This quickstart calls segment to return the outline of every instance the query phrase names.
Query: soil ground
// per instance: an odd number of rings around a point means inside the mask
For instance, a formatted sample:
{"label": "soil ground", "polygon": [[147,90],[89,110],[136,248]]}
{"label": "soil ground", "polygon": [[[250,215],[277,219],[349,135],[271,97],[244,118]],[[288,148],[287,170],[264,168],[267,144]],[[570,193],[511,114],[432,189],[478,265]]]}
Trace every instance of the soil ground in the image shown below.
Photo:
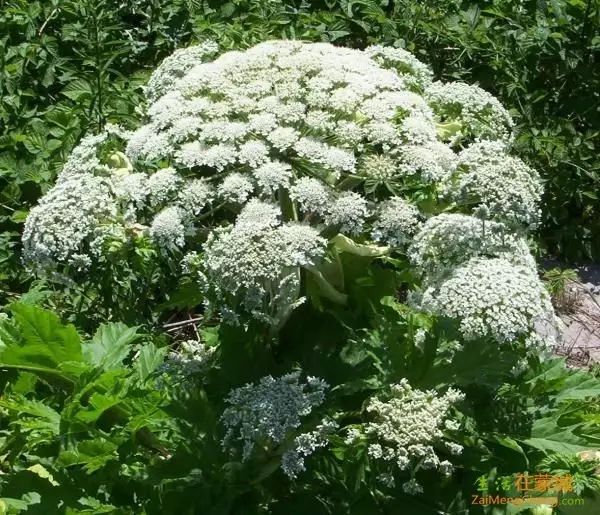
{"label": "soil ground", "polygon": [[589,366],[600,362],[600,265],[592,264],[575,267],[580,280],[569,284],[564,309],[558,309],[558,313],[565,326],[561,344],[556,350],[558,354],[566,355],[570,364],[578,366]]}

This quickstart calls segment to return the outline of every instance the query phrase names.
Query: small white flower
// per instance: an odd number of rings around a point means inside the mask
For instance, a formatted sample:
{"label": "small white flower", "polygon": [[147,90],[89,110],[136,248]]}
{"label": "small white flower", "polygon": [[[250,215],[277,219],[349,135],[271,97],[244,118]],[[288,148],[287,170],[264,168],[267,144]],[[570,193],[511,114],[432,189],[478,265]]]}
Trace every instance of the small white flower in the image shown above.
{"label": "small white flower", "polygon": [[316,179],[303,177],[297,181],[290,189],[290,197],[294,200],[298,202],[301,210],[305,213],[324,214],[328,208],[331,201],[331,194],[321,181]]}
{"label": "small white flower", "polygon": [[352,235],[362,232],[365,220],[369,213],[366,199],[357,193],[351,192],[345,192],[337,198],[329,208],[326,215],[326,224],[339,227],[340,232],[347,233]]}
{"label": "small white flower", "polygon": [[253,171],[253,175],[256,180],[259,187],[264,191],[268,193],[274,193],[280,188],[288,188],[292,175],[292,169],[288,164],[278,161],[271,161],[262,165]]}
{"label": "small white flower", "polygon": [[160,246],[167,249],[181,247],[184,245],[184,228],[178,208],[174,207],[168,207],[156,215],[150,227],[150,235]]}
{"label": "small white flower", "polygon": [[[222,442],[223,448],[231,451],[235,450],[238,441],[242,444],[242,460],[249,459],[257,443],[263,444],[267,442],[274,446],[281,443],[291,431],[300,427],[302,418],[310,414],[313,408],[323,404],[328,384],[321,380],[314,380],[310,383],[300,382],[300,372],[295,372],[276,378],[269,376],[264,377],[256,384],[248,384],[231,391],[225,401],[228,406],[223,413],[220,420],[227,430]],[[308,454],[306,447],[313,449],[321,445],[320,437],[330,431],[326,427],[317,430],[316,434],[300,435],[301,440],[297,444],[296,453]],[[299,471],[285,460],[281,465],[289,470],[289,475],[293,477]],[[294,456],[289,455],[288,460]]]}
{"label": "small white flower", "polygon": [[204,180],[200,179],[194,179],[185,183],[178,196],[178,204],[183,212],[193,217],[198,216],[201,212],[212,200],[214,192],[210,184]]}
{"label": "small white flower", "polygon": [[360,166],[360,172],[369,178],[384,181],[389,180],[400,174],[400,170],[397,161],[388,156],[374,154],[376,155],[369,155],[364,158]]}
{"label": "small white flower", "polygon": [[220,198],[228,202],[240,203],[241,204],[246,202],[253,191],[254,187],[251,181],[239,173],[234,173],[225,177],[220,185],[218,186],[217,193]]}
{"label": "small white flower", "polygon": [[269,157],[269,151],[267,146],[262,142],[257,140],[255,141],[250,141],[243,144],[239,147],[238,155],[238,159],[241,163],[248,164],[251,168],[256,168],[268,161]]}
{"label": "small white flower", "polygon": [[473,216],[449,213],[444,213],[431,218],[424,223],[414,238],[408,252],[409,256],[414,264],[424,270],[431,277],[442,274],[450,270],[473,257],[502,257],[517,265],[527,266],[535,269],[535,262],[529,251],[526,241],[514,235],[507,225],[498,222],[482,220]]}
{"label": "small white flower", "polygon": [[418,495],[423,493],[424,491],[422,486],[421,486],[414,478],[404,483],[403,482],[402,488],[404,492],[410,495]]}
{"label": "small white flower", "polygon": [[421,224],[421,215],[416,207],[400,197],[393,197],[380,205],[377,219],[374,223],[371,235],[374,240],[382,242],[394,247],[402,247],[406,246],[417,232]]}
{"label": "small white flower", "polygon": [[502,258],[485,259],[481,258],[472,258],[471,260],[453,270],[449,276],[431,285],[425,290],[422,301],[422,308],[436,314],[457,320],[463,337],[468,340],[490,337],[501,343],[513,341],[519,337],[533,332],[536,318],[552,311],[548,295],[538,278],[536,272],[528,267],[514,265]]}
{"label": "small white flower", "polygon": [[147,187],[148,187],[150,203],[154,206],[162,205],[175,197],[182,183],[182,179],[174,168],[163,168],[151,175],[148,180]]}
{"label": "small white flower", "polygon": [[461,123],[464,132],[477,139],[498,139],[510,141],[514,124],[510,115],[497,99],[480,87],[457,82],[445,83],[435,82],[426,89],[426,96],[438,115],[447,120],[455,120]]}
{"label": "small white flower", "polygon": [[355,428],[351,428],[347,430],[347,435],[344,441],[345,445],[351,445],[356,441],[362,436],[360,431]]}

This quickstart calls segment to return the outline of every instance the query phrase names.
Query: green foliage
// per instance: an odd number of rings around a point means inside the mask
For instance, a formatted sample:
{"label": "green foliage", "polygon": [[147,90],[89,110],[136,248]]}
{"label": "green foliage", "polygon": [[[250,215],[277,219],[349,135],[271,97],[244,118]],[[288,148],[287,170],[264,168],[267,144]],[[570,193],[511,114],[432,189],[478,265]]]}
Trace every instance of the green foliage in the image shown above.
{"label": "green foliage", "polygon": [[[98,513],[114,513],[116,508],[110,504],[115,491],[125,488],[157,458],[169,454],[161,440],[172,433],[172,425],[163,409],[167,399],[151,378],[164,356],[164,350],[158,348],[135,330],[119,323],[102,325],[90,341],[82,340],[73,325],[63,325],[54,314],[29,305],[15,304],[10,307],[12,317],[0,325],[0,368],[4,370],[2,377],[3,391],[1,400],[0,441],[3,456],[1,465],[6,477],[2,484],[2,498],[11,513],[20,512],[32,503],[49,512],[85,513],[84,508],[90,506]],[[34,498],[25,499],[32,487],[36,490]],[[134,352],[145,358],[136,360],[131,357]]]}
{"label": "green foliage", "polygon": [[556,475],[562,475],[569,474],[573,477],[574,491],[578,496],[587,489],[592,490],[597,490],[600,485],[599,480],[596,476],[596,470],[598,466],[598,459],[582,459],[578,454],[577,456],[556,454],[548,457],[543,460],[540,465],[540,469]]}
{"label": "green foliage", "polygon": [[576,271],[572,269],[564,269],[554,268],[545,272],[543,276],[546,288],[552,297],[552,303],[559,312],[564,313],[570,313],[575,311],[581,302],[581,294],[575,285],[579,282],[579,277]]}
{"label": "green foliage", "polygon": [[125,124],[135,117],[135,110],[140,101],[140,88],[147,77],[144,67],[152,65],[174,49],[181,39],[189,36],[190,2],[166,2],[148,1],[122,4],[113,0],[28,2],[23,0],[0,1],[0,147],[0,280],[9,286],[0,290],[0,299],[12,290],[18,292],[27,278],[20,266],[17,248],[18,234],[28,209],[49,186],[77,141],[88,131],[96,131],[108,121],[118,121]]}
{"label": "green foliage", "polygon": [[549,293],[554,296],[565,294],[570,283],[580,280],[577,273],[574,269],[565,269],[553,268],[553,269],[546,271],[543,276]]}
{"label": "green foliage", "polygon": [[[481,513],[468,503],[479,477],[507,476],[526,471],[571,470],[582,495],[592,495],[599,489],[590,464],[576,460],[575,454],[595,448],[600,440],[600,380],[585,372],[569,370],[561,359],[542,359],[519,343],[499,347],[488,340],[458,344],[456,325],[412,310],[394,296],[414,281],[395,269],[391,258],[342,253],[340,264],[348,302],[309,302],[295,311],[276,337],[257,324],[244,327],[220,326],[201,328],[201,339],[216,350],[212,368],[183,375],[164,363],[167,347],[121,323],[102,324],[91,338],[82,337],[72,325],[63,325],[53,313],[22,303],[9,306],[10,317],[0,322],[1,417],[0,432],[3,479],[0,496],[14,514],[24,510],[76,513],[187,513],[218,514],[298,512],[311,508],[318,513],[388,513],[408,508],[431,515],[456,509]],[[466,449],[453,460],[457,472],[444,481],[424,470],[419,477],[428,495],[412,497],[398,488],[385,488],[376,480],[377,468],[364,445],[345,443],[346,430],[369,420],[365,407],[368,400],[385,392],[404,377],[417,389],[458,387],[467,395],[456,414],[462,430],[453,439]],[[307,458],[307,470],[292,482],[280,470],[280,459],[287,446],[259,449],[246,461],[224,452],[220,443],[225,429],[219,422],[227,394],[234,388],[268,375],[279,376],[299,366],[306,375],[321,377],[332,386],[325,402],[302,428],[312,428],[320,416],[333,417],[340,427],[325,450]]]}

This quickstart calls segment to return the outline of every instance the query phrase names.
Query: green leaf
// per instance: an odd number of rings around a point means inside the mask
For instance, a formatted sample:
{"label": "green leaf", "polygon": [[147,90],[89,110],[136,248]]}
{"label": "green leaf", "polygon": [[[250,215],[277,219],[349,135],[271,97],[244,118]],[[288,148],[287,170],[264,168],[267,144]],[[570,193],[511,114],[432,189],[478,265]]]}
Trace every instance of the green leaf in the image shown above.
{"label": "green leaf", "polygon": [[226,18],[230,18],[234,14],[236,9],[234,4],[230,2],[227,2],[221,6],[221,14],[226,20]]}
{"label": "green leaf", "polygon": [[35,474],[44,479],[46,479],[54,486],[59,486],[59,484],[48,470],[40,464],[36,464],[27,468],[27,470]]}
{"label": "green leaf", "polygon": [[71,467],[77,465],[83,465],[86,472],[90,474],[101,468],[110,461],[118,459],[117,449],[117,445],[107,440],[99,439],[84,441],[79,443],[76,449],[61,452],[57,461],[57,465],[63,467]]}
{"label": "green leaf", "polygon": [[553,452],[571,454],[583,451],[590,448],[589,442],[584,438],[576,434],[576,430],[582,425],[580,424],[565,428],[557,426],[556,416],[554,414],[548,417],[536,420],[533,424],[530,438],[523,440],[524,443],[545,453]]}
{"label": "green leaf", "polygon": [[28,215],[28,211],[22,210],[16,210],[11,216],[10,218],[13,222],[18,223],[24,223]]}
{"label": "green leaf", "polygon": [[71,325],[63,325],[55,314],[31,305],[19,304],[10,305],[10,309],[14,316],[14,326],[7,322],[0,325],[0,368],[13,368],[44,375],[50,375],[63,381],[73,382],[74,377],[60,370],[60,365],[65,361],[81,361],[81,345],[79,336],[75,328]]}
{"label": "green leaf", "polygon": [[152,342],[144,346],[140,351],[138,358],[134,366],[141,381],[144,381],[156,370],[159,365],[163,363],[167,350],[166,348],[157,348]]}
{"label": "green leaf", "polygon": [[0,498],[0,515],[16,513],[20,513],[22,511],[27,511],[29,506],[40,503],[41,497],[37,492],[29,492],[22,495],[21,499],[4,497]]}
{"label": "green leaf", "polygon": [[81,101],[85,97],[91,97],[92,91],[90,85],[86,80],[82,79],[76,79],[68,84],[63,90],[62,93],[66,96],[72,100],[77,101]]}
{"label": "green leaf", "polygon": [[76,509],[67,507],[66,510],[65,515],[72,515],[91,514],[96,515],[104,513],[117,513],[115,506],[109,504],[105,504],[91,497],[83,497],[77,500],[79,504],[86,508],[80,509]]}
{"label": "green leaf", "polygon": [[113,323],[109,324],[102,324],[99,328],[91,341],[83,345],[83,354],[85,361],[92,365],[108,370],[120,367],[123,361],[131,351],[131,345],[142,337],[137,332],[137,327],[129,327],[122,323]]}
{"label": "green leaf", "polygon": [[219,342],[219,326],[213,327],[206,327],[199,330],[201,338],[201,341],[205,343],[209,347],[217,346]]}
{"label": "green leaf", "polygon": [[492,434],[485,436],[488,440],[504,447],[519,454],[523,458],[526,469],[529,465],[529,461],[525,452],[521,445],[514,439],[509,436],[500,434]]}
{"label": "green leaf", "polygon": [[[52,408],[40,401],[27,399],[19,395],[0,398],[0,407],[13,411],[22,416],[34,417],[36,429],[48,431],[53,434],[58,435],[60,427],[60,414]],[[18,422],[20,424],[25,421],[22,417]],[[29,424],[29,429],[33,428],[33,424]]]}
{"label": "green leaf", "polygon": [[93,393],[89,400],[89,405],[85,406],[85,408],[80,410],[75,413],[75,418],[88,424],[96,422],[107,410],[120,404],[123,400],[117,397],[102,395],[97,393]]}
{"label": "green leaf", "polygon": [[161,304],[157,307],[157,311],[166,311],[176,309],[187,309],[201,304],[204,299],[204,296],[195,282],[189,281],[183,281],[178,287],[170,296],[168,301]]}

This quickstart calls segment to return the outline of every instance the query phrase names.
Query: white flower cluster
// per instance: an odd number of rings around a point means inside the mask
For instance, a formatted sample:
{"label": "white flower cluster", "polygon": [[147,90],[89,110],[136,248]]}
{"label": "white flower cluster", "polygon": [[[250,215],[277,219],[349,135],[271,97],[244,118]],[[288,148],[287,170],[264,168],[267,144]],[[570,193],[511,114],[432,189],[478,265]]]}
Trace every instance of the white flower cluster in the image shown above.
{"label": "white flower cluster", "polygon": [[529,267],[513,264],[503,258],[495,258],[487,259],[476,257],[453,269],[448,276],[428,287],[423,293],[422,306],[426,310],[439,315],[460,320],[459,328],[464,339],[471,339],[491,337],[500,343],[509,342],[535,331],[536,320],[547,316],[552,310],[548,294],[539,280],[535,271]]}
{"label": "white flower cluster", "polygon": [[93,236],[100,225],[109,221],[116,216],[117,208],[111,196],[109,186],[103,178],[90,175],[82,175],[78,177],[66,178],[62,180],[47,194],[43,197],[37,206],[32,209],[26,221],[23,234],[24,256],[26,260],[41,266],[51,268],[55,262],[72,263],[81,254],[89,251],[85,244]]}
{"label": "white flower cluster", "polygon": [[249,179],[238,173],[233,173],[224,178],[224,179],[218,187],[218,194],[221,199],[227,202],[242,204],[246,202],[253,191],[254,187],[252,183]]}
{"label": "white flower cluster", "polygon": [[326,224],[339,227],[340,232],[357,235],[363,231],[365,220],[368,215],[367,200],[359,194],[352,192],[345,192],[335,200],[327,211],[326,216]]}
{"label": "white flower cluster", "polygon": [[303,177],[294,184],[290,190],[290,197],[298,203],[301,211],[307,214],[313,214],[322,215],[327,212],[329,206],[332,201],[332,195],[321,181],[313,178]]}
{"label": "white flower cluster", "polygon": [[183,181],[174,168],[170,167],[160,169],[148,177],[147,186],[149,191],[150,203],[153,206],[161,206],[167,204],[175,198],[179,190],[183,186]]}
{"label": "white flower cluster", "polygon": [[427,88],[425,93],[426,97],[436,113],[443,121],[451,121],[460,123],[459,136],[477,139],[499,139],[509,141],[512,137],[512,131],[514,124],[509,113],[496,98],[478,86],[457,82],[446,83],[435,82]]}
{"label": "white flower cluster", "polygon": [[171,88],[175,82],[194,66],[215,55],[218,51],[218,47],[213,41],[208,41],[196,46],[177,50],[163,61],[159,67],[153,73],[145,89],[145,93],[148,99],[155,100],[159,98]]}
{"label": "white flower cluster", "polygon": [[502,257],[514,264],[527,266],[535,270],[535,262],[524,239],[519,237],[504,224],[497,222],[483,220],[473,216],[455,213],[443,213],[427,220],[415,236],[409,249],[409,256],[414,264],[424,270],[430,279],[441,275],[473,257]]}
{"label": "white flower cluster", "polygon": [[188,340],[180,343],[176,349],[168,353],[166,364],[167,370],[171,370],[184,376],[188,376],[200,373],[205,371],[210,367],[215,351],[217,347],[208,346],[197,340]]}
{"label": "white flower cluster", "polygon": [[[87,137],[75,148],[60,174],[55,185],[29,213],[23,234],[24,260],[42,271],[52,269],[59,265],[72,265],[79,271],[88,268],[102,256],[107,239],[118,239],[124,241],[132,235],[148,234],[160,248],[171,249],[182,247],[187,226],[211,203],[213,196],[212,188],[206,181],[199,179],[186,180],[172,167],[162,168],[152,173],[134,172],[131,164],[124,155],[117,153],[111,156],[107,165],[99,159],[102,146],[112,134],[107,131],[97,136]],[[149,209],[150,216],[140,218],[141,213]]]}
{"label": "white flower cluster", "polygon": [[212,186],[206,181],[202,179],[194,179],[187,182],[179,192],[178,197],[177,204],[183,214],[186,221],[192,221],[201,214],[204,209],[211,204],[214,196],[214,192]]}
{"label": "white flower cluster", "polygon": [[446,145],[438,141],[435,141],[419,146],[408,146],[402,150],[400,158],[399,167],[402,174],[410,176],[418,174],[421,180],[426,183],[439,183],[443,181],[456,169],[458,162],[457,155]]}
{"label": "white flower cluster", "polygon": [[150,227],[150,235],[158,244],[161,248],[178,248],[184,246],[185,229],[181,217],[179,209],[172,206],[166,208],[157,214]]}
{"label": "white flower cluster", "polygon": [[137,214],[145,205],[149,196],[148,177],[143,173],[129,173],[119,176],[115,176],[113,182],[113,190],[115,199],[119,206],[125,220],[134,223],[137,219]]}
{"label": "white flower cluster", "polygon": [[532,227],[537,225],[540,215],[539,205],[542,193],[541,181],[537,173],[518,158],[508,155],[500,142],[476,142],[460,153],[458,168],[446,181],[445,186],[446,193],[452,200],[469,205],[479,217],[494,219],[518,226],[522,225]]}
{"label": "white flower cluster", "polygon": [[[179,165],[187,168],[210,167],[219,171],[240,166],[252,176],[262,166],[273,161],[297,159],[335,178],[356,169],[356,149],[379,143],[396,154],[404,143],[435,140],[435,124],[432,112],[420,95],[409,90],[421,90],[430,83],[431,71],[405,50],[371,47],[363,52],[335,47],[327,44],[311,44],[289,41],[274,41],[260,44],[244,52],[227,52],[211,62],[201,62],[215,50],[210,44],[180,52],[167,59],[154,74],[147,88],[147,96],[151,104],[147,110],[148,122],[131,136],[127,147],[130,158],[150,159],[171,157]],[[285,167],[279,171],[289,177],[289,170]]]}
{"label": "white flower cluster", "polygon": [[[200,286],[228,320],[236,321],[241,310],[274,325],[302,301],[299,268],[317,266],[325,254],[326,242],[320,235],[338,231],[362,241],[373,239],[403,253],[409,248],[415,264],[425,270],[427,286],[434,287],[433,278],[472,257],[505,258],[516,265],[533,264],[522,239],[511,234],[535,225],[539,217],[540,179],[536,173],[507,151],[513,121],[497,100],[477,86],[433,83],[430,69],[403,49],[372,46],[363,51],[297,41],[267,41],[244,51],[219,52],[212,41],[176,52],[157,68],[147,86],[144,124],[132,133],[111,126],[102,134],[84,138],[69,158],[54,187],[29,214],[23,238],[26,261],[43,270],[66,264],[78,269],[101,264],[106,241],[145,237],[159,249],[160,260],[196,251],[210,232],[200,258]],[[464,214],[436,216],[420,230],[426,215],[418,210],[439,212],[433,205],[441,195],[445,210]],[[470,145],[455,153],[455,144]]]}
{"label": "white flower cluster", "polygon": [[[314,407],[320,406],[324,401],[328,385],[321,379],[309,376],[305,381],[300,381],[300,372],[293,372],[277,378],[270,376],[263,377],[257,384],[249,384],[231,391],[225,401],[228,405],[220,418],[227,431],[222,441],[223,448],[234,452],[238,443],[242,443],[242,460],[245,461],[250,458],[256,446],[267,446],[272,449],[283,443],[290,434],[301,426],[302,418],[310,414]],[[311,436],[305,436],[298,444],[298,453],[306,455],[303,450],[312,446],[304,440],[311,440]],[[298,468],[291,464],[292,455],[285,461],[290,464],[290,476]],[[316,449],[319,437],[315,436],[312,440]]]}
{"label": "white flower cluster", "polygon": [[98,147],[102,145],[108,138],[108,133],[104,132],[97,135],[89,135],[83,138],[73,150],[66,162],[57,181],[58,182],[65,180],[72,179],[77,176],[90,174],[90,171],[101,167],[101,163],[97,155]]}
{"label": "white flower cluster", "polygon": [[279,210],[277,206],[253,199],[244,208],[233,225],[214,231],[206,243],[201,275],[207,293],[222,307],[226,307],[230,311],[241,308],[260,319],[266,319],[270,324],[280,318],[298,299],[299,282],[298,267],[308,267],[317,263],[325,253],[326,242],[313,227],[295,222],[281,223]]}
{"label": "white flower cluster", "polygon": [[375,61],[385,68],[390,68],[396,70],[401,78],[405,81],[408,88],[413,89],[422,90],[431,83],[433,75],[432,71],[423,63],[417,59],[409,52],[400,48],[385,47],[380,45],[374,45],[366,48],[365,53]]}
{"label": "white flower cluster", "polygon": [[381,478],[389,487],[394,485],[393,470],[411,472],[411,480],[403,484],[404,491],[410,494],[422,493],[422,488],[413,476],[416,469],[434,469],[445,475],[451,475],[453,467],[449,460],[441,460],[435,450],[442,450],[448,454],[456,455],[462,453],[462,446],[447,439],[444,430],[457,431],[460,425],[451,418],[451,407],[464,398],[464,394],[457,390],[450,388],[443,396],[432,390],[424,391],[413,388],[405,378],[398,383],[391,386],[391,395],[387,399],[372,398],[365,409],[374,418],[359,429],[353,428],[346,441],[351,444],[359,438],[365,438],[368,443],[367,451],[370,458],[390,468]]}
{"label": "white flower cluster", "polygon": [[417,232],[421,224],[421,216],[417,208],[400,197],[394,197],[381,204],[377,218],[373,225],[373,229],[371,235],[375,241],[385,242],[389,246],[402,248],[408,244]]}
{"label": "white flower cluster", "polygon": [[292,447],[283,453],[281,461],[281,467],[284,473],[291,479],[295,479],[299,473],[305,471],[306,469],[304,460],[318,449],[326,446],[329,442],[329,438],[339,427],[335,421],[328,419],[324,419],[316,428],[314,431],[300,434],[294,439]]}

